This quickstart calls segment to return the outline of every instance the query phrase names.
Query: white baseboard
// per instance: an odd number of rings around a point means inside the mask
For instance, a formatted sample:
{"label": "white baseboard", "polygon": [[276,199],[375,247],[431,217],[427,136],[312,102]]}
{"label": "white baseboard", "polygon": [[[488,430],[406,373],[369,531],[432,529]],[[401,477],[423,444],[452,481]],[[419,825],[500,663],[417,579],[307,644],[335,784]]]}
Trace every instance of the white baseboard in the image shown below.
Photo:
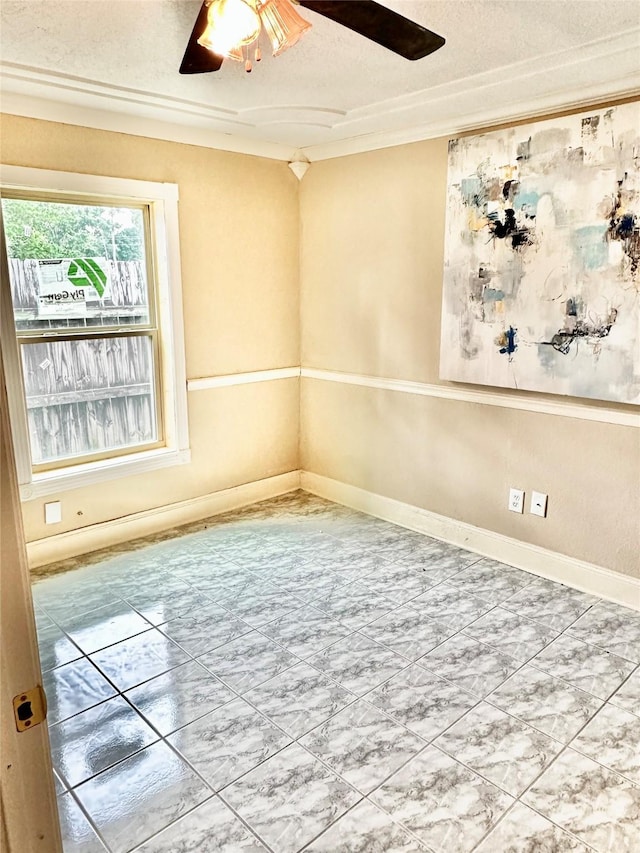
{"label": "white baseboard", "polygon": [[245,484],[196,498],[141,512],[27,543],[27,551],[30,567],[34,568],[226,512],[302,488],[307,492],[453,544],[610,601],[640,610],[640,580],[620,573],[459,521],[310,472],[294,471]]}
{"label": "white baseboard", "polygon": [[313,494],[433,537],[437,538],[527,571],[610,601],[635,609],[640,611],[640,580],[623,574],[447,517],[319,475],[303,471],[300,480],[301,488]]}
{"label": "white baseboard", "polygon": [[56,561],[79,555],[219,514],[277,496],[300,488],[300,473],[298,470],[252,482],[195,498],[144,511],[27,543],[27,552],[30,569]]}

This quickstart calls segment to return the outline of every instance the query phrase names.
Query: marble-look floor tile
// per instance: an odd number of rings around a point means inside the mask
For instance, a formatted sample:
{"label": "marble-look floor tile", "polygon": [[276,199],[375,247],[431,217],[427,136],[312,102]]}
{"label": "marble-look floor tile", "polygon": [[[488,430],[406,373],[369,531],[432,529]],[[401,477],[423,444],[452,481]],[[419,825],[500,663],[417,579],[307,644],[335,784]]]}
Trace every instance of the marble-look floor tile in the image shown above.
{"label": "marble-look floor tile", "polygon": [[196,657],[248,633],[252,630],[251,626],[239,619],[217,604],[210,603],[194,612],[177,618],[161,625],[160,630],[168,637],[179,645],[192,656]]}
{"label": "marble-look floor tile", "polygon": [[57,797],[57,802],[64,853],[106,853],[106,849],[70,792]]}
{"label": "marble-look floor tile", "polygon": [[235,698],[235,694],[204,667],[195,661],[189,661],[128,691],[126,697],[161,735],[166,735],[178,729]]}
{"label": "marble-look floor tile", "polygon": [[[404,530],[400,531],[397,527],[390,523],[385,523],[384,526],[369,529],[369,544],[373,547],[380,539],[384,542],[397,542],[401,547],[397,551],[396,556],[411,557],[415,559],[435,557],[439,556],[447,546],[446,543],[415,531]],[[363,516],[360,525],[352,532],[356,539],[367,536],[365,526],[369,520],[367,516]],[[402,536],[398,536],[401,531]]]}
{"label": "marble-look floor tile", "polygon": [[334,554],[319,554],[314,557],[313,564],[323,568],[327,568],[348,582],[352,582],[389,567],[389,561],[377,555],[364,552],[359,548],[353,550],[349,550]]}
{"label": "marble-look floor tile", "polygon": [[436,586],[412,601],[412,605],[428,616],[449,625],[454,629],[459,630],[474,621],[492,608],[493,604],[483,599],[468,593],[448,582]]}
{"label": "marble-look floor tile", "polygon": [[255,576],[266,580],[271,572],[279,567],[286,567],[286,563],[279,566],[274,561],[267,565],[259,566],[257,562],[261,560],[260,551],[263,546],[262,540],[252,549],[230,549],[225,553],[241,571],[251,571]]}
{"label": "marble-look floor tile", "polygon": [[158,736],[122,697],[118,696],[49,728],[52,759],[55,768],[69,786],[74,787],[158,740]]}
{"label": "marble-look floor tile", "polygon": [[222,554],[212,554],[211,558],[194,565],[187,565],[179,572],[173,572],[176,576],[184,580],[199,590],[207,592],[211,589],[218,590],[225,585],[235,583],[241,578],[254,577],[257,582],[257,577],[247,570],[242,569]]}
{"label": "marble-look floor tile", "polygon": [[307,529],[303,537],[296,537],[289,541],[288,540],[283,543],[291,552],[312,561],[317,554],[333,554],[340,547],[339,542],[336,538],[328,534]]}
{"label": "marble-look floor tile", "polygon": [[640,613],[610,602],[600,602],[592,607],[571,626],[567,630],[572,636],[636,663],[640,663]]}
{"label": "marble-look floor tile", "polygon": [[258,551],[251,562],[250,566],[251,570],[261,575],[269,576],[270,574],[288,569],[296,569],[306,564],[310,558],[310,554],[295,553],[285,548],[280,547],[271,553],[264,553],[262,548]]}
{"label": "marble-look floor tile", "polygon": [[388,568],[366,577],[363,582],[372,592],[379,593],[397,604],[402,604],[425,592],[439,581],[429,574],[401,564],[393,564]]}
{"label": "marble-look floor tile", "polygon": [[222,801],[217,797],[213,797],[173,824],[137,849],[136,853],[267,853],[266,849]]}
{"label": "marble-look floor tile", "polygon": [[458,573],[451,578],[450,582],[466,592],[488,600],[495,604],[505,601],[530,583],[535,578],[528,573],[488,558],[485,558]]}
{"label": "marble-look floor tile", "polygon": [[590,849],[530,808],[519,802],[512,808],[476,849],[476,853],[590,853]]}
{"label": "marble-look floor tile", "polygon": [[387,815],[369,801],[364,800],[349,811],[327,830],[309,846],[305,848],[305,853],[425,853],[426,848],[400,826],[392,821]]}
{"label": "marble-look floor tile", "polygon": [[588,644],[568,634],[564,633],[542,650],[531,662],[533,666],[569,683],[574,686],[604,700],[610,696],[634,668],[634,663]]}
{"label": "marble-look floor tile", "polygon": [[411,534],[407,534],[401,530],[390,528],[389,530],[382,532],[376,534],[368,540],[369,548],[372,552],[383,557],[391,562],[396,562],[404,556],[415,552],[417,545],[417,541],[411,538]]}
{"label": "marble-look floor tile", "polygon": [[640,668],[638,668],[622,685],[610,699],[611,704],[624,709],[640,717]]}
{"label": "marble-look floor tile", "polygon": [[[392,853],[398,851],[458,853],[478,843],[477,853],[587,853],[623,853],[629,829],[628,791],[637,791],[635,719],[640,722],[640,670],[637,665],[639,614],[438,541],[299,492],[189,525],[175,534],[164,534],[88,557],[68,560],[34,588],[40,649],[47,674],[54,747],[59,736],[74,791],[56,776],[58,796],[73,806],[75,794],[110,774],[114,781],[95,798],[116,824],[115,843],[149,853],[245,853],[324,850],[333,853]],[[357,736],[367,725],[340,725],[367,702],[389,718],[387,725],[430,743],[385,779],[379,791],[431,751],[407,798],[418,802],[437,755],[468,776],[447,788],[447,773],[439,773],[443,792],[416,810],[416,821],[428,823],[430,838],[416,833],[361,797],[348,779],[370,765],[359,784],[369,791],[386,759],[399,760],[394,741],[381,730],[380,745]],[[296,790],[296,768],[274,760],[305,746],[290,748],[292,738],[311,738],[327,728],[322,748],[333,748],[333,770],[319,754],[305,760],[355,793],[353,804],[329,813],[334,796],[321,797],[319,811],[289,795],[281,808],[275,792],[247,793],[249,809],[267,801],[276,808],[264,825],[279,823],[287,841],[262,839],[224,803],[225,794],[270,764]],[[535,745],[558,741],[623,788],[604,786],[589,776],[576,799],[562,777],[556,790],[564,808],[585,799],[579,817],[597,835],[577,839],[573,829],[520,804],[503,812],[476,785],[505,797],[521,792],[541,755]],[[156,759],[121,785],[116,771],[163,744],[136,739],[139,723],[144,734],[170,731],[167,755],[207,792],[202,802],[154,792],[167,773]],[[119,653],[105,681],[64,631],[104,622],[109,613],[161,624],[128,638],[109,628],[106,647],[90,653],[92,661],[114,648]],[[105,853],[110,836],[94,832],[76,805],[77,834],[65,853]],[[518,656],[531,649],[521,626],[564,631],[525,665],[504,652],[507,647]],[[358,598],[356,622],[343,626],[319,606],[320,600],[348,599],[350,590]],[[497,611],[508,625],[500,637],[483,634]],[[128,696],[136,696],[154,722],[136,717]],[[565,757],[561,752],[532,783],[533,790]],[[391,606],[378,615],[370,611],[382,596]],[[624,834],[601,830],[604,817],[615,824]],[[131,805],[130,788],[136,785],[136,796],[151,798]],[[240,607],[252,626],[230,609]],[[305,812],[320,823],[308,827]],[[97,724],[104,714],[116,723]],[[567,779],[584,775],[572,768]]]}
{"label": "marble-look floor tile", "polygon": [[165,637],[156,628],[143,633],[91,655],[91,659],[120,691],[125,691],[163,673],[176,666],[187,661],[189,657],[181,648]]}
{"label": "marble-look floor tile", "polygon": [[56,621],[63,618],[80,614],[119,600],[120,596],[92,578],[88,577],[87,570],[64,572],[66,573],[34,584],[32,588],[34,600]]}
{"label": "marble-look floor tile", "polygon": [[60,625],[80,649],[87,655],[148,630],[151,626],[149,622],[141,616],[128,604],[124,601],[118,601],[97,608],[91,611],[75,616],[66,616],[60,620]]}
{"label": "marble-look floor tile", "polygon": [[637,716],[613,705],[607,703],[585,727],[571,743],[572,748],[586,755],[640,785],[640,722]]}
{"label": "marble-look floor tile", "polygon": [[156,597],[152,592],[145,598],[132,605],[153,625],[159,626],[186,614],[195,613],[198,609],[211,605],[212,599],[205,593],[192,587],[186,591],[176,592],[169,595],[160,595]]}
{"label": "marble-look floor tile", "polygon": [[254,705],[271,720],[294,738],[298,738],[339,711],[354,700],[354,696],[322,673],[305,663],[300,663],[245,694],[246,699]]}
{"label": "marble-look floor tile", "polygon": [[366,795],[386,779],[400,766],[420,751],[427,744],[421,738],[395,722],[380,711],[363,700],[358,700],[325,722],[301,739],[300,743],[308,749],[352,785]]}
{"label": "marble-look floor tile", "polygon": [[225,555],[209,551],[206,555],[198,556],[194,554],[189,557],[186,550],[183,561],[177,565],[167,567],[173,575],[199,589],[201,583],[217,578],[236,576],[239,571],[238,566],[230,561]]}
{"label": "marble-look floor tile", "polygon": [[485,696],[508,678],[521,664],[511,657],[470,637],[462,635],[456,635],[418,660],[419,664],[463,688],[481,697]]}
{"label": "marble-look floor tile", "polygon": [[415,660],[431,650],[454,634],[455,630],[442,621],[433,619],[425,615],[420,609],[408,604],[402,606],[379,618],[360,629],[362,633],[410,659]]}
{"label": "marble-look floor tile", "polygon": [[244,692],[274,677],[281,672],[298,662],[299,659],[259,632],[254,631],[201,656],[198,660],[225,683],[238,692]]}
{"label": "marble-look floor tile", "polygon": [[374,688],[406,666],[407,660],[367,637],[359,634],[353,634],[308,659],[309,663],[321,670],[351,692],[360,695]]}
{"label": "marble-look floor tile", "polygon": [[144,607],[147,603],[164,599],[169,600],[182,594],[191,592],[193,589],[190,584],[171,574],[160,569],[149,570],[131,577],[131,587],[121,596],[135,607]]}
{"label": "marble-look floor tile", "polygon": [[590,607],[600,601],[596,597],[549,580],[540,578],[533,581],[503,603],[503,607],[513,611],[524,617],[532,619],[558,631],[562,631],[570,625]]}
{"label": "marble-look floor tile", "polygon": [[255,554],[259,547],[262,541],[260,536],[254,531],[253,532],[237,528],[236,529],[228,528],[224,529],[212,527],[206,533],[206,541],[213,546],[215,552],[224,554],[228,559],[232,559],[232,555],[246,554],[251,555]]}
{"label": "marble-look floor tile", "polygon": [[226,581],[224,589],[216,592],[216,599],[231,611],[238,607],[249,608],[263,596],[277,595],[280,601],[282,597],[282,590],[265,576],[251,571],[246,570],[239,573],[237,577]]}
{"label": "marble-look floor tile", "polygon": [[513,798],[430,745],[402,768],[370,796],[372,800],[415,834],[433,853],[468,853],[495,824],[502,815],[514,802]]}
{"label": "marble-look floor tile", "polygon": [[562,745],[497,708],[483,701],[434,741],[435,745],[513,796],[518,797],[562,749]]}
{"label": "marble-look floor tile", "polygon": [[425,595],[429,590],[443,583],[449,583],[453,577],[470,564],[467,562],[463,565],[459,565],[455,559],[450,557],[443,557],[430,563],[429,565],[417,566],[406,565],[404,561],[399,564],[402,568],[411,570],[420,574],[425,580],[425,591],[420,594]]}
{"label": "marble-look floor tile", "polygon": [[230,541],[225,542],[221,540],[216,546],[219,552],[226,558],[242,569],[246,568],[250,569],[253,564],[257,554],[259,554],[262,543],[262,539],[257,536],[250,540],[234,542]]}
{"label": "marble-look floor tile", "polygon": [[77,797],[113,853],[126,853],[211,796],[212,792],[183,760],[164,743],[160,742],[150,746],[74,789]]}
{"label": "marble-look floor tile", "polygon": [[432,740],[478,703],[478,697],[467,692],[417,665],[413,665],[399,673],[371,692],[365,695],[366,700],[382,710],[427,741]]}
{"label": "marble-look floor tile", "polygon": [[395,602],[380,593],[372,592],[364,582],[354,582],[336,590],[329,596],[318,599],[314,602],[315,606],[353,630],[357,629],[394,609],[397,606]]}
{"label": "marble-look floor tile", "polygon": [[524,802],[601,853],[633,853],[637,851],[640,826],[640,787],[573,750],[567,749],[543,774],[523,797]]}
{"label": "marble-look floor tile", "polygon": [[441,543],[431,549],[420,549],[404,555],[397,560],[397,564],[423,572],[429,576],[434,582],[438,583],[458,573],[471,564],[478,562],[480,555]]}
{"label": "marble-look floor tile", "polygon": [[240,596],[225,601],[224,605],[233,613],[251,625],[255,628],[259,627],[303,606],[305,602],[280,588],[274,584],[265,584],[246,591]]}
{"label": "marble-look floor tile", "polygon": [[41,667],[44,672],[78,659],[83,656],[81,651],[69,639],[60,628],[49,619],[46,615],[42,614],[37,620],[37,635]]}
{"label": "marble-look floor tile", "polygon": [[43,684],[47,697],[48,710],[47,717],[50,726],[88,709],[115,695],[117,691],[85,657],[81,659],[64,665],[43,674]]}
{"label": "marble-look floor tile", "polygon": [[177,749],[217,792],[291,743],[291,738],[273,724],[242,699],[238,699],[212,712],[181,729],[167,739]]}
{"label": "marble-look floor tile", "polygon": [[297,744],[293,744],[246,775],[225,790],[222,796],[270,847],[280,853],[295,853],[345,812],[361,798],[359,794]]}
{"label": "marble-look floor tile", "polygon": [[487,701],[515,716],[546,734],[564,743],[568,743],[598,710],[602,706],[602,701],[546,673],[529,666],[525,666],[487,697]]}
{"label": "marble-look floor tile", "polygon": [[317,608],[308,605],[286,614],[278,619],[261,626],[261,632],[281,645],[294,654],[301,658],[305,658],[323,649],[346,636],[351,631],[348,627],[332,618]]}
{"label": "marble-look floor tile", "polygon": [[334,591],[350,582],[350,580],[314,563],[308,563],[293,571],[289,570],[273,574],[271,578],[271,582],[306,602],[312,602],[317,599],[331,595]]}
{"label": "marble-look floor tile", "polygon": [[501,607],[496,607],[465,628],[464,633],[501,651],[522,662],[527,661],[548,644],[557,636],[557,632],[541,624],[525,618]]}

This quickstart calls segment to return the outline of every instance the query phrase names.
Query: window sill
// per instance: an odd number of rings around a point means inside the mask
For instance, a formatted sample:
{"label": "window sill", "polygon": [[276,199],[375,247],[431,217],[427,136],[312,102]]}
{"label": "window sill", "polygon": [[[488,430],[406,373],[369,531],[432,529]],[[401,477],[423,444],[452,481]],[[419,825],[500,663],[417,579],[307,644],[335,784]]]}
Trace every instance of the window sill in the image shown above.
{"label": "window sill", "polygon": [[31,483],[20,484],[20,497],[23,502],[48,495],[67,491],[167,467],[190,463],[190,449],[181,450],[162,448],[96,462],[81,464],[33,475]]}

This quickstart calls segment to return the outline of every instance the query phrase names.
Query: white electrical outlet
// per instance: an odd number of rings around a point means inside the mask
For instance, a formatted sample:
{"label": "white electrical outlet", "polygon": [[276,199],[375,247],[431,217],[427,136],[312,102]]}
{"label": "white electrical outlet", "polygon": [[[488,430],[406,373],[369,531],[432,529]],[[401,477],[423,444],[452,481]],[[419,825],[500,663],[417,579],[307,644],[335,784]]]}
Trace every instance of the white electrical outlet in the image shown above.
{"label": "white electrical outlet", "polygon": [[547,494],[533,491],[531,495],[530,513],[542,517],[546,517],[547,503],[548,498]]}
{"label": "white electrical outlet", "polygon": [[509,492],[508,510],[518,513],[523,513],[524,509],[524,500],[525,492],[522,490],[511,488]]}
{"label": "white electrical outlet", "polygon": [[62,517],[61,502],[59,501],[44,503],[45,515],[45,524],[54,524],[62,521]]}

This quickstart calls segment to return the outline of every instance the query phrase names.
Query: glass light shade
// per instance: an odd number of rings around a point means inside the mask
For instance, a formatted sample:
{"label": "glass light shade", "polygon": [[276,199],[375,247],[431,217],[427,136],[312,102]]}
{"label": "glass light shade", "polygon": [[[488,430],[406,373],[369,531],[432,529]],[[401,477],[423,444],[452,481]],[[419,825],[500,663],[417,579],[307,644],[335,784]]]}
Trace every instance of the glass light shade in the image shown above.
{"label": "glass light shade", "polygon": [[241,59],[241,48],[250,44],[258,38],[261,28],[260,16],[249,0],[214,0],[209,7],[207,25],[203,33],[197,40],[199,44],[220,56],[224,56],[234,59]]}
{"label": "glass light shade", "polygon": [[311,28],[311,24],[299,15],[289,0],[267,0],[258,7],[263,26],[269,37],[273,48],[273,55],[277,56],[285,50],[295,44],[306,31]]}

